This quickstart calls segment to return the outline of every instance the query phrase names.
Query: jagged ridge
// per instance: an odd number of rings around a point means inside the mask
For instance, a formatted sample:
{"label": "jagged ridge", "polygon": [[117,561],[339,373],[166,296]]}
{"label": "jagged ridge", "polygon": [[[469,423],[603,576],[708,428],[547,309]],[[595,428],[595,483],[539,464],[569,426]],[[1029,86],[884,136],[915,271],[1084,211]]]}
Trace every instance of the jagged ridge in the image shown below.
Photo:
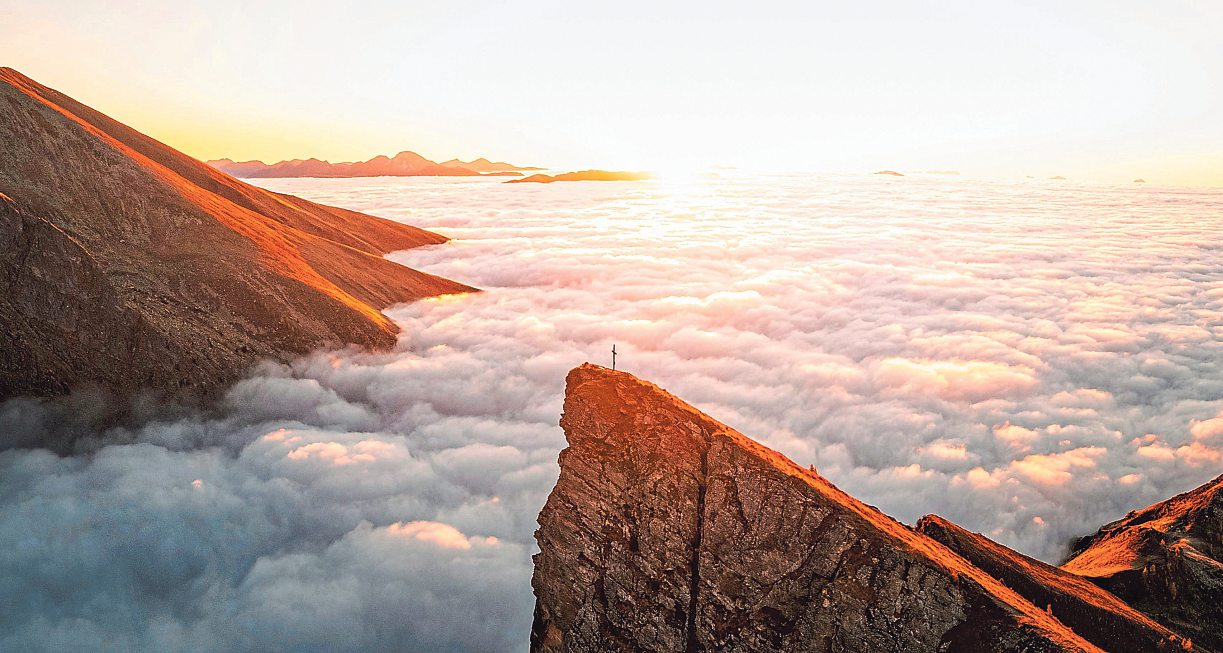
{"label": "jagged ridge", "polygon": [[1171,629],[1189,636],[1196,645],[1223,651],[1223,475],[1198,488],[1129,514],[1122,519],[1104,526],[1094,535],[1081,539],[1062,569],[1086,577]]}
{"label": "jagged ridge", "polygon": [[1016,591],[1036,606],[1043,607],[1077,633],[1102,648],[1113,653],[1138,653],[1195,650],[1204,653],[1204,649],[1189,647],[1185,638],[1169,630],[1084,578],[1023,555],[978,534],[972,533],[936,515],[927,515],[916,523],[916,530],[942,543],[982,570]]}
{"label": "jagged ridge", "polygon": [[562,425],[570,445],[561,455],[561,475],[540,516],[534,587],[537,598],[532,651],[836,650],[840,651],[1096,651],[1101,650],[944,546],[846,495],[819,476],[719,423],[662,390],[626,374],[587,364],[569,373]]}

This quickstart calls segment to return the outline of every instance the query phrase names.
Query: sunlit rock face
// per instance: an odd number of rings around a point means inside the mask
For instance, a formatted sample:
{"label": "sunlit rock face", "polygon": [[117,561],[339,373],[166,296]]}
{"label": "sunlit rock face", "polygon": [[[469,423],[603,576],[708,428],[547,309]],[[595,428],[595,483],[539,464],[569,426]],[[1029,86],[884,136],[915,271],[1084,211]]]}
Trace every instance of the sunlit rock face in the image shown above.
{"label": "sunlit rock face", "polygon": [[1096,533],[1079,541],[1070,560],[1063,565],[1063,569],[1087,577],[1162,623],[1191,637],[1196,644],[1216,650],[1223,650],[1223,475],[1199,488],[1127,515],[1122,519],[1104,526]]}
{"label": "sunlit rock face", "polygon": [[561,454],[561,475],[540,516],[534,587],[537,599],[531,649],[538,652],[581,651],[1094,651],[1099,650],[1054,619],[941,545],[841,492],[815,473],[750,440],[658,388],[631,376],[587,364],[569,373],[562,426],[570,446]]}
{"label": "sunlit rock face", "polygon": [[1191,639],[1173,632],[1084,578],[1025,556],[935,515],[927,515],[916,524],[917,530],[944,544],[975,566],[994,577],[1038,607],[1043,606],[1050,613],[1077,633],[1103,649],[1115,653],[1136,653],[1195,650]]}
{"label": "sunlit rock face", "polygon": [[81,385],[97,385],[124,397],[150,391],[173,398],[213,396],[263,358],[288,359],[321,348],[351,344],[390,348],[398,327],[379,310],[393,303],[470,290],[467,286],[397,265],[382,258],[387,252],[446,241],[440,235],[398,223],[255,188],[215,170],[14,71],[0,67],[0,334],[0,400],[19,395],[59,395]]}

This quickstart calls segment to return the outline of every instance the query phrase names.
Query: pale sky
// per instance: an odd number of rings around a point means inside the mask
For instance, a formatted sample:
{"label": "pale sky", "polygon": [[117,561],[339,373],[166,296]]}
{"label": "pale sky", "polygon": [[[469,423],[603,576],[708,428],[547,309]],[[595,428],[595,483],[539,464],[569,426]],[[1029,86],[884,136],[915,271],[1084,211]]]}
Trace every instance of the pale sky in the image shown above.
{"label": "pale sky", "polygon": [[197,157],[276,160],[300,157],[353,160],[410,149],[434,159],[485,157],[560,168],[594,167],[656,170],[714,164],[766,169],[834,171],[954,169],[983,176],[1052,175],[1122,183],[1139,176],[1156,183],[1223,185],[1223,2],[1080,1],[806,2],[461,2],[183,2],[0,0],[0,61]]}

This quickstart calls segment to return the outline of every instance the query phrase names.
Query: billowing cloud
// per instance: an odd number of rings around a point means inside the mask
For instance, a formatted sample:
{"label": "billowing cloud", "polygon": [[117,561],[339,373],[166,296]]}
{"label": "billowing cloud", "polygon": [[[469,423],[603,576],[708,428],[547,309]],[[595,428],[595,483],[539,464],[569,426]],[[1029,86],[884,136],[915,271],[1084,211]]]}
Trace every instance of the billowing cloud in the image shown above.
{"label": "billowing cloud", "polygon": [[[481,179],[264,180],[273,188],[438,229],[459,240],[394,258],[484,288],[485,293],[423,301],[388,311],[404,329],[397,349],[388,353],[326,352],[283,365],[267,365],[229,391],[224,410],[206,416],[156,411],[143,427],[92,434],[76,457],[16,449],[0,453],[0,566],[11,571],[0,578],[0,649],[10,650],[379,651],[525,651],[532,605],[529,582],[535,517],[556,477],[564,373],[585,359],[608,364],[613,342],[622,368],[658,383],[735,428],[819,470],[844,489],[906,522],[933,511],[1040,558],[1056,562],[1071,537],[1215,476],[1223,465],[1223,305],[1219,200],[1211,191],[1085,188],[946,180],[775,177],[725,180],[676,192],[661,183],[509,186]],[[8,445],[25,445],[51,429],[64,435],[87,429],[90,397],[81,395],[76,411],[36,401],[0,405],[0,428]]]}

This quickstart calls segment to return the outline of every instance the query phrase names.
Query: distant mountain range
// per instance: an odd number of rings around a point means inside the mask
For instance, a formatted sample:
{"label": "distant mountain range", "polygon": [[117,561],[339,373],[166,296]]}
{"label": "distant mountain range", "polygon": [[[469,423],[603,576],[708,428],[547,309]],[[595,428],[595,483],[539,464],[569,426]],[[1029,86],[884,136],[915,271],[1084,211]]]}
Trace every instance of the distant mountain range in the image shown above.
{"label": "distant mountain range", "polygon": [[440,165],[445,167],[459,169],[464,169],[484,174],[502,172],[518,172],[543,170],[546,168],[517,166],[504,162],[492,162],[485,158],[481,158],[468,162],[464,162],[457,159],[453,159],[441,163]]}
{"label": "distant mountain range", "polygon": [[208,161],[207,164],[236,177],[249,178],[317,177],[332,178],[395,176],[517,176],[526,171],[544,170],[542,168],[517,166],[503,162],[494,162],[481,158],[466,162],[456,159],[438,163],[410,151],[403,151],[393,157],[382,155],[360,162],[344,162],[334,163],[316,158],[287,160],[271,164],[255,161],[236,162],[226,158]]}

